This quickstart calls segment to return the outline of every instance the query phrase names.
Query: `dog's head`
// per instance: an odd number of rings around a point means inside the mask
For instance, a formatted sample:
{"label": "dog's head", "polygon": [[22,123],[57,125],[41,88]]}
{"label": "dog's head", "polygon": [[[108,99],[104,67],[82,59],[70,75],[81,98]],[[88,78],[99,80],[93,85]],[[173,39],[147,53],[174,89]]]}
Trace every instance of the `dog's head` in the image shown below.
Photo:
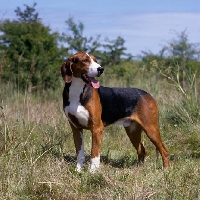
{"label": "dog's head", "polygon": [[67,59],[67,61],[63,63],[60,70],[63,78],[65,82],[71,82],[73,77],[80,78],[85,82],[85,83],[90,84],[95,88],[98,88],[99,86],[99,82],[93,77],[98,77],[103,73],[104,69],[104,68],[100,66],[97,62],[95,57],[86,53],[82,52],[79,52],[75,54]]}

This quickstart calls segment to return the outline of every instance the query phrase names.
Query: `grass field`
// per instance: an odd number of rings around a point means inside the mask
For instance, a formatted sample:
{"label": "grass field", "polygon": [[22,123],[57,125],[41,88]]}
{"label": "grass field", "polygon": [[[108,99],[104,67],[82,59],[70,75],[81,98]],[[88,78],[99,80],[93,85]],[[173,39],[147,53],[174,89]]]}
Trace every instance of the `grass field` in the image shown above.
{"label": "grass field", "polygon": [[97,173],[92,174],[88,171],[91,142],[91,134],[87,131],[84,132],[86,160],[83,171],[79,173],[75,171],[76,159],[75,150],[71,130],[62,110],[62,87],[57,91],[52,91],[40,94],[24,93],[13,90],[12,85],[1,85],[0,110],[0,199],[4,200],[9,199],[54,199],[58,200],[87,199],[103,199],[107,200],[116,199],[132,199],[136,200],[149,199],[161,199],[200,200],[200,123],[199,102],[189,101],[183,101],[180,93],[175,88],[168,85],[165,81],[156,79],[156,77],[147,79],[140,77],[136,79],[125,81],[120,81],[116,79],[111,80],[105,76],[101,78],[102,85],[117,86],[130,86],[139,87],[148,91],[157,99],[160,110],[160,128],[163,141],[169,152],[170,158],[171,168],[167,170],[162,170],[162,165],[161,156],[157,162],[155,149],[144,133],[142,139],[148,154],[144,165],[138,165],[136,151],[132,146],[122,127],[118,126],[110,126],[105,129],[102,143],[101,158],[101,165],[100,169]]}

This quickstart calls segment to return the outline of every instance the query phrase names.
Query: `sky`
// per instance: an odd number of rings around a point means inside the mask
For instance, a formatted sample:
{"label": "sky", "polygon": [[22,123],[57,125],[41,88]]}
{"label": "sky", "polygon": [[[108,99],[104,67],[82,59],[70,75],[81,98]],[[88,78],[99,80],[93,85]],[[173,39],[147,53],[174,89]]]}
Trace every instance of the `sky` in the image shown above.
{"label": "sky", "polygon": [[124,45],[127,49],[127,53],[130,53],[135,56],[140,55],[142,51],[151,52],[156,54],[166,45],[179,34],[185,30],[187,34],[190,43],[200,43],[200,0],[103,0],[99,1],[95,0],[40,0],[0,0],[0,20],[9,19],[14,19],[16,16],[14,10],[18,7],[24,10],[24,4],[31,6],[36,2],[37,3],[36,10],[38,12],[43,24],[50,26],[52,31],[64,32],[67,33],[67,27],[65,22],[69,17],[73,17],[75,23],[82,22],[84,25],[84,30],[83,35],[88,37],[92,36],[95,37],[100,34],[103,41],[106,36],[111,40],[115,39],[119,36],[126,40]]}

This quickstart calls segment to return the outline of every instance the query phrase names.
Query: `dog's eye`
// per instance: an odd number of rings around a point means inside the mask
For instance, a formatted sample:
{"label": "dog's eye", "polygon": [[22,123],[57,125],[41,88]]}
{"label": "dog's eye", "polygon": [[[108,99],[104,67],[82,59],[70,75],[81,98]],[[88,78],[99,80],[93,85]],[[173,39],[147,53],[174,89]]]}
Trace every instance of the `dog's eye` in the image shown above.
{"label": "dog's eye", "polygon": [[84,59],[84,60],[81,61],[83,62],[88,62],[88,59]]}

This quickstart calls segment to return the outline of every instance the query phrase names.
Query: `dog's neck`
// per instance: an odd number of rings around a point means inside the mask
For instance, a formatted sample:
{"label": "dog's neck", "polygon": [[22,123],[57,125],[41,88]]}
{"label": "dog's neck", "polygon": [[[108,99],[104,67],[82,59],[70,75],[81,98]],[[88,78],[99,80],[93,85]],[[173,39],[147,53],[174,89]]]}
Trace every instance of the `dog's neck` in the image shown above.
{"label": "dog's neck", "polygon": [[85,82],[81,79],[79,78],[73,77],[69,90],[69,101],[75,100],[79,100],[80,98],[81,93],[82,93],[85,86]]}

